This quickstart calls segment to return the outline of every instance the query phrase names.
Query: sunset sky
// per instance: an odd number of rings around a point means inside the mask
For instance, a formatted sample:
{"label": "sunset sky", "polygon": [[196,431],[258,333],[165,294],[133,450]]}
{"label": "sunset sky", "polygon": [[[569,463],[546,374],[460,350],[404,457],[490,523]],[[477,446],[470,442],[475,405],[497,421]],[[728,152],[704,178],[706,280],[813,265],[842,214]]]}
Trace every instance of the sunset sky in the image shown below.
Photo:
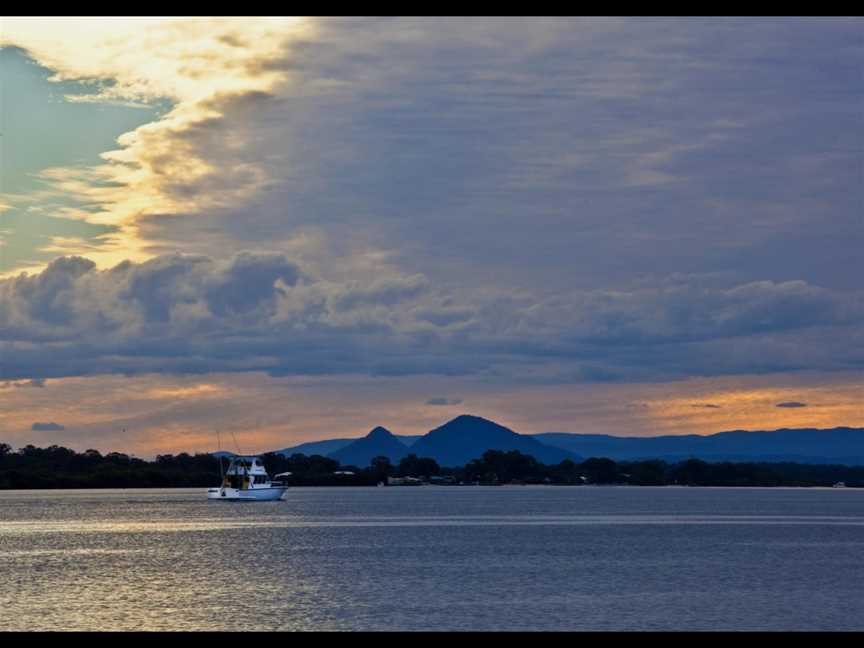
{"label": "sunset sky", "polygon": [[421,434],[462,412],[484,416],[524,433],[562,431],[640,436],[786,427],[864,426],[864,20],[857,18],[367,18],[15,18],[0,21],[0,442],[137,453],[214,451],[217,432],[234,432],[244,452],[258,452],[324,438],[361,436],[379,424],[398,434]]}

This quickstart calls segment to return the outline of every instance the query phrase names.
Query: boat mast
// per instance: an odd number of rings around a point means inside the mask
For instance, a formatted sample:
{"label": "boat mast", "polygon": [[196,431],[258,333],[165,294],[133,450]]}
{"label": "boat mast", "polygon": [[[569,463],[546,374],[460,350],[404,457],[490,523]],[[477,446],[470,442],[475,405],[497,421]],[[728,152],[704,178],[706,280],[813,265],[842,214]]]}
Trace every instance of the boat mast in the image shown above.
{"label": "boat mast", "polygon": [[220,488],[224,487],[224,474],[222,461],[221,448],[221,436],[219,430],[216,430],[217,436],[217,450],[219,454],[217,456],[219,464],[220,472]]}
{"label": "boat mast", "polygon": [[241,481],[241,487],[248,479],[251,487],[251,479],[249,476],[249,472],[245,461],[245,457],[242,452],[234,434],[233,429],[230,430],[230,431],[236,447],[240,458],[240,464],[242,467],[242,474],[243,478]]}

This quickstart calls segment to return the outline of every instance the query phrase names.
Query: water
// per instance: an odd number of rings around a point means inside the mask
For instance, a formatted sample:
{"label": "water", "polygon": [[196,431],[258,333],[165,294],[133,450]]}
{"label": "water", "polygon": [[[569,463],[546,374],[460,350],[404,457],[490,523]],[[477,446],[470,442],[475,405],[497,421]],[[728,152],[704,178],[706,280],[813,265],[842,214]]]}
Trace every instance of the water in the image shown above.
{"label": "water", "polygon": [[0,630],[860,630],[864,629],[864,490],[593,487],[405,487],[401,488],[300,488],[288,490],[285,501],[269,503],[208,502],[203,489],[96,491],[0,491]]}

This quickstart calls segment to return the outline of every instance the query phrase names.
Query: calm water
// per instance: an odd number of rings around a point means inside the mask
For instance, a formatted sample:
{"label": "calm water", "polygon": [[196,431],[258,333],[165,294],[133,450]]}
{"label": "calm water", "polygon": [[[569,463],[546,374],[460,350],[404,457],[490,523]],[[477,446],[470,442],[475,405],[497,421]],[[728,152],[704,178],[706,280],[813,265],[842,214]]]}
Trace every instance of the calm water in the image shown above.
{"label": "calm water", "polygon": [[418,488],[299,488],[288,491],[285,501],[269,503],[207,502],[202,489],[99,491],[0,491],[0,630],[194,630],[199,629],[334,630],[864,630],[864,489],[729,489],[582,487],[422,487]]}

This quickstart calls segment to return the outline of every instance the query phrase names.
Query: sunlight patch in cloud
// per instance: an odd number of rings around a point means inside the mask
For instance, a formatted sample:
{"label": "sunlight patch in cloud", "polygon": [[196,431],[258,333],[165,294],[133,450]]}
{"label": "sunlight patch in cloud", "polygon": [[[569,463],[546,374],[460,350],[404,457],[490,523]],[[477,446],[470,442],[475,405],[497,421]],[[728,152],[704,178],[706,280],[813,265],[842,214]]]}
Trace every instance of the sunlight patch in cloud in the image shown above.
{"label": "sunlight patch in cloud", "polygon": [[[267,179],[255,161],[232,161],[206,159],[187,136],[204,124],[222,119],[222,104],[233,98],[264,92],[289,76],[285,69],[267,63],[285,57],[286,44],[309,33],[309,22],[298,18],[248,19],[228,18],[196,19],[142,18],[9,18],[4,19],[0,45],[22,47],[39,63],[55,71],[54,79],[84,81],[95,86],[97,93],[70,97],[74,101],[119,101],[150,102],[167,99],[174,103],[170,111],[158,120],[126,133],[118,139],[119,149],[101,154],[106,163],[87,167],[62,167],[43,170],[39,176],[51,187],[30,199],[63,198],[76,200],[80,206],[62,205],[53,215],[118,227],[118,231],[103,239],[90,256],[102,267],[128,258],[139,260],[151,257],[138,235],[136,220],[146,214],[193,214],[212,207],[233,205],[255,193]],[[244,151],[242,130],[221,142],[226,150]],[[203,184],[207,187],[184,193],[183,188]]]}
{"label": "sunlight patch in cloud", "polygon": [[[720,390],[712,390],[708,382],[701,383],[707,388],[701,395],[716,404],[718,408],[694,410],[689,398],[679,396],[649,401],[651,408],[646,412],[647,422],[661,423],[665,426],[703,428],[710,426],[717,431],[728,429],[754,429],[754,421],[759,429],[767,430],[779,428],[828,427],[839,425],[864,425],[864,418],[860,406],[860,396],[864,391],[864,385],[852,374],[851,381],[841,386],[813,384],[801,384],[797,381],[787,387],[749,387],[745,384],[757,380],[738,377],[741,386],[730,386]],[[778,404],[778,400],[792,395],[807,396],[808,404],[806,412],[801,409],[806,405],[793,400]]]}

